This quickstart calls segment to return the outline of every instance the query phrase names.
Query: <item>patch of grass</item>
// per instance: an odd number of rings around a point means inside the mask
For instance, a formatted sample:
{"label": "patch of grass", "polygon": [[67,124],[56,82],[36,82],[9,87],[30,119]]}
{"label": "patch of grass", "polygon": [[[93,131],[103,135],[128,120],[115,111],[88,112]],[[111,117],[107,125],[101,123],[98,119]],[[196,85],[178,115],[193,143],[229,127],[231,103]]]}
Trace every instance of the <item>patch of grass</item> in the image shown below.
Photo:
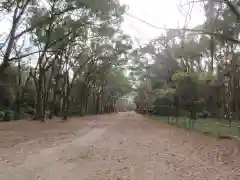
{"label": "patch of grass", "polygon": [[154,116],[153,119],[162,121],[171,125],[173,125],[184,128],[193,129],[194,129],[205,134],[217,137],[236,136],[240,136],[240,125],[239,121],[231,121],[231,123],[230,124],[228,120],[221,120],[219,121],[216,119],[211,118],[205,119],[190,120],[189,118],[185,117],[179,117],[178,120],[174,117],[170,117]]}

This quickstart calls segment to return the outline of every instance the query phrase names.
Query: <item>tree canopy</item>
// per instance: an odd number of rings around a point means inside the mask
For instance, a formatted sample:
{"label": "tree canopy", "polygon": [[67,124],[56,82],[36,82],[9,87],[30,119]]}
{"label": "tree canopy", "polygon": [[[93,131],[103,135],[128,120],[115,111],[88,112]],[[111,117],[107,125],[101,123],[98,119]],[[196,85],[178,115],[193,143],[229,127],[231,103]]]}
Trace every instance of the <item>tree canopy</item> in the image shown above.
{"label": "tree canopy", "polygon": [[131,90],[131,86],[124,73],[122,68],[128,61],[129,53],[132,47],[132,39],[122,31],[120,27],[126,7],[117,1],[101,0],[102,1],[87,0],[43,0],[39,1],[29,0],[7,0],[0,3],[0,12],[4,18],[11,18],[9,33],[2,35],[0,40],[1,44],[0,87],[1,93],[0,108],[4,110],[14,110],[19,113],[24,112],[33,113],[35,120],[43,120],[47,114],[51,118],[55,115],[62,116],[64,120],[70,115],[75,113],[82,114],[110,112],[114,110],[116,100]]}
{"label": "tree canopy", "polygon": [[204,3],[206,19],[205,22],[192,29],[183,28],[175,29],[167,29],[163,34],[137,49],[131,54],[133,61],[132,70],[134,75],[140,80],[136,102],[139,108],[145,108],[154,109],[158,113],[166,115],[190,115],[194,119],[198,111],[206,110],[210,112],[212,116],[219,117],[230,117],[236,119],[240,117],[240,102],[237,93],[239,90],[239,26],[239,13],[237,1],[199,1]]}
{"label": "tree canopy", "polygon": [[[182,28],[173,29],[163,28],[164,32],[147,43],[136,48],[133,46],[133,39],[120,28],[124,18],[123,14],[127,14],[125,5],[121,5],[117,0],[39,0],[5,0],[0,3],[1,22],[3,26],[8,18],[9,29],[0,36],[0,89],[1,93],[0,102],[0,109],[5,112],[13,111],[17,114],[33,114],[36,120],[42,120],[46,117],[61,116],[66,120],[69,115],[78,114],[88,114],[112,112],[116,109],[116,102],[127,94],[132,94],[134,88],[136,95],[135,100],[137,108],[148,109],[158,108],[161,113],[166,112],[176,115],[190,113],[191,117],[195,118],[198,111],[206,109],[214,116],[224,116],[231,113],[234,118],[240,117],[240,102],[237,94],[239,87],[239,17],[238,2],[226,0],[219,1],[203,0],[205,15],[205,22],[191,29],[186,26]],[[189,1],[188,5],[195,2]]]}

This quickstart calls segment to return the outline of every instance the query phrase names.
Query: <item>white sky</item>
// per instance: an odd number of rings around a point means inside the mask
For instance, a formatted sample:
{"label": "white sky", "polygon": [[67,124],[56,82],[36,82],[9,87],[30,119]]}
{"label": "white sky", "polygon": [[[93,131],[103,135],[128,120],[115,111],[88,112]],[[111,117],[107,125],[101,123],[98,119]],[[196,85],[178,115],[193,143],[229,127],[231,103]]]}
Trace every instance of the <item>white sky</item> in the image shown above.
{"label": "white sky", "polygon": [[[126,4],[129,8],[127,12],[153,25],[161,27],[178,28],[178,26],[183,27],[184,22],[186,17],[178,10],[177,5],[185,4],[194,0],[120,0],[121,4]],[[161,30],[154,28],[127,15],[123,18],[125,19],[122,25],[124,32],[128,34],[133,38],[137,39],[141,44],[146,42],[161,34]],[[201,24],[204,20],[204,13],[202,7],[200,3],[195,3],[192,11],[191,18],[189,25],[191,27]],[[5,20],[1,22],[4,27],[0,28],[0,34],[5,33],[10,27],[10,23],[6,22],[9,20]],[[185,6],[186,11],[189,6]],[[134,45],[137,46],[136,40]]]}
{"label": "white sky", "polygon": [[[185,20],[185,17],[178,9],[177,5],[184,4],[188,1],[190,2],[192,0],[133,0],[120,0],[120,2],[129,6],[128,12],[133,15],[147,22],[156,26],[163,27],[165,26],[171,28],[177,28],[179,23],[182,28]],[[134,38],[137,38],[140,43],[145,43],[151,39],[160,35],[161,34],[161,30],[152,27],[129,16],[125,15],[125,19],[122,27],[125,32]],[[202,8],[202,4],[196,3],[195,2],[192,12],[191,16],[191,20],[188,27],[192,27],[203,23],[204,19],[204,12]],[[186,11],[188,8],[186,5],[185,7]]]}

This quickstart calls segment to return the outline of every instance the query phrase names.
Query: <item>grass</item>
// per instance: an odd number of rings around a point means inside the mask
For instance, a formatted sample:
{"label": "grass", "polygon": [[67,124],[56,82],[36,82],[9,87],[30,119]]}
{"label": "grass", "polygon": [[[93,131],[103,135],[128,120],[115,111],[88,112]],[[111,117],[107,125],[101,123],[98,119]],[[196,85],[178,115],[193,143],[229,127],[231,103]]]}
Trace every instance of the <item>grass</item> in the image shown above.
{"label": "grass", "polygon": [[225,137],[236,136],[240,136],[240,122],[238,121],[232,121],[230,125],[229,122],[229,121],[224,119],[219,121],[216,119],[211,118],[205,119],[190,120],[188,117],[179,117],[177,121],[175,117],[169,117],[157,116],[152,117],[156,120],[160,120],[166,123],[180,127],[190,129],[194,129],[205,134],[211,135],[217,137]]}

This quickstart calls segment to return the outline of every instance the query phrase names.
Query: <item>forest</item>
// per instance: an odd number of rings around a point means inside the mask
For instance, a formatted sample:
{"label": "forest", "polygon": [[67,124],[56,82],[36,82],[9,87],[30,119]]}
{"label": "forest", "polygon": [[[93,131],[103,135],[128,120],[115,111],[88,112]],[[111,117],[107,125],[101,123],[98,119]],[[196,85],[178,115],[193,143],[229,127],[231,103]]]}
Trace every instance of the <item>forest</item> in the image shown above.
{"label": "forest", "polygon": [[[236,120],[240,118],[240,99],[238,95],[240,88],[240,75],[239,32],[240,28],[239,24],[240,20],[239,5],[239,1],[231,1],[226,0],[222,1],[200,1],[204,7],[205,17],[205,22],[191,29],[186,27],[179,29],[167,29],[162,35],[137,49],[133,50],[132,55],[134,64],[132,76],[140,81],[135,100],[137,107],[143,112],[150,111],[156,114],[164,116],[187,116],[193,119],[200,117],[208,117],[233,119]],[[192,1],[187,4],[190,8],[189,12],[186,12],[186,25],[189,19],[187,13],[191,12],[191,5]],[[145,60],[151,58],[151,62]]]}
{"label": "forest", "polygon": [[121,5],[116,1],[100,0],[102,1],[88,0],[48,0],[44,1],[28,0],[8,0],[0,2],[1,16],[1,22],[3,27],[9,25],[10,29],[0,35],[1,40],[0,53],[1,60],[0,73],[0,104],[2,120],[18,119],[26,115],[32,115],[33,119],[44,121],[45,117],[50,119],[55,116],[59,116],[66,120],[69,115],[79,115],[94,114],[114,111],[114,106],[117,99],[126,93],[131,92],[131,86],[124,74],[124,70],[127,63],[132,44],[131,38],[127,35],[123,33],[120,27],[125,9],[125,6]]}
{"label": "forest", "polygon": [[[1,28],[7,28],[0,36],[0,119],[6,120],[23,118],[27,115],[31,115],[33,119],[38,120],[51,119],[55,116],[59,116],[64,120],[73,115],[102,114],[116,111],[116,104],[117,100],[127,94],[135,93],[135,100],[136,106],[141,112],[148,111],[162,115],[188,116],[194,119],[198,116],[199,112],[206,111],[209,116],[234,119],[240,118],[240,99],[238,95],[240,86],[239,55],[239,45],[240,21],[239,2],[235,0],[203,0],[198,2],[190,1],[182,6],[190,7],[186,13],[186,21],[185,26],[174,29],[165,28],[159,36],[145,44],[139,44],[139,47],[133,47],[133,39],[120,28],[128,8],[117,1],[101,0],[44,0],[40,1],[34,0],[5,0],[0,2]],[[200,3],[204,6],[205,16],[205,22],[193,28],[187,28],[191,15],[191,10],[194,3]]]}

